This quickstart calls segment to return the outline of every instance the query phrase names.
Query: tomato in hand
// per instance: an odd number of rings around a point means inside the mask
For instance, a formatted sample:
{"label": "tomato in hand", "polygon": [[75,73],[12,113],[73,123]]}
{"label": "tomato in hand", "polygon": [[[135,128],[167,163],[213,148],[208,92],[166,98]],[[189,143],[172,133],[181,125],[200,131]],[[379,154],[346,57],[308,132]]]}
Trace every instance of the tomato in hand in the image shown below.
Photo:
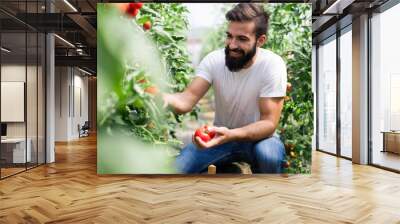
{"label": "tomato in hand", "polygon": [[205,142],[207,142],[211,140],[211,139],[215,137],[216,133],[213,131],[209,130],[209,129],[206,125],[200,128],[195,131],[195,137],[200,137],[201,140]]}

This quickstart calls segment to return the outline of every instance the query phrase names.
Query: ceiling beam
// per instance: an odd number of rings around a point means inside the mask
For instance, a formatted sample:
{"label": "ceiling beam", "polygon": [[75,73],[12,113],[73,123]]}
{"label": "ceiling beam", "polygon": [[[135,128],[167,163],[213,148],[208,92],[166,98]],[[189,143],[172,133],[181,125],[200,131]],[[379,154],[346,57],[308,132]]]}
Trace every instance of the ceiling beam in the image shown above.
{"label": "ceiling beam", "polygon": [[97,65],[97,61],[95,57],[87,56],[55,56],[55,65],[58,66],[78,66],[91,68],[91,70],[96,70]]}
{"label": "ceiling beam", "polygon": [[79,14],[75,14],[75,13],[73,14],[68,14],[67,16],[72,20],[79,26],[80,26],[85,33],[90,37],[85,39],[88,41],[92,47],[96,45],[97,32],[96,28],[91,25],[86,18]]}
{"label": "ceiling beam", "polygon": [[322,14],[342,14],[344,10],[345,9],[355,1],[356,0],[336,0],[325,9]]}

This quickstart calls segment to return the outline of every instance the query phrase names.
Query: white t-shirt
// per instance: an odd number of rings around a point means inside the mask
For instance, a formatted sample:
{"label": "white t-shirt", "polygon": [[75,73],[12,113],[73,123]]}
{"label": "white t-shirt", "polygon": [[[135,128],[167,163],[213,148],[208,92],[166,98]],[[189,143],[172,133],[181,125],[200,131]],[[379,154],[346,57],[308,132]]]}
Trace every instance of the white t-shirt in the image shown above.
{"label": "white t-shirt", "polygon": [[214,89],[216,110],[214,124],[216,126],[223,126],[229,128],[235,128],[242,127],[260,120],[259,97],[283,97],[286,95],[287,75],[286,67],[285,63],[281,57],[270,51],[262,48],[258,48],[255,61],[248,69],[242,69],[237,72],[232,72],[225,66],[225,54],[224,49],[219,49],[208,54],[201,62],[197,69],[196,75],[208,81]]}

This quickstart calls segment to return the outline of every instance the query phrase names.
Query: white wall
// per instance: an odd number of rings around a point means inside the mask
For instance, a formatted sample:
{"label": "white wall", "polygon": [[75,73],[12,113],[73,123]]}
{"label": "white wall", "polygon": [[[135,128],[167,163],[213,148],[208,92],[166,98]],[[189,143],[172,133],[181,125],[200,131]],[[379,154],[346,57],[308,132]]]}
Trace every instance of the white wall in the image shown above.
{"label": "white wall", "polygon": [[[7,65],[2,65],[1,68],[1,80],[4,81],[18,81],[25,82],[26,69],[25,65],[11,64]],[[25,137],[25,126],[26,126],[25,122],[7,122],[7,137]],[[1,108],[1,110],[5,110],[8,108]]]}
{"label": "white wall", "polygon": [[[32,159],[31,161],[36,162],[36,159],[39,158],[39,163],[44,163],[44,159],[45,141],[44,137],[45,133],[44,126],[45,126],[44,109],[45,90],[44,89],[44,75],[42,72],[42,67],[30,66],[32,65],[25,66],[25,64],[3,64],[1,67],[1,81],[5,82],[9,81],[14,82],[22,82],[26,83],[26,108],[24,103],[21,113],[26,113],[27,119],[22,122],[6,122],[7,126],[7,137],[12,138],[24,138],[25,134],[29,140],[30,144]],[[3,107],[1,110],[6,111],[12,108]],[[7,96],[2,95],[2,98]],[[37,152],[40,155],[37,157]],[[14,111],[7,111],[12,113]],[[27,81],[25,80],[27,76]]]}
{"label": "white wall", "polygon": [[69,98],[68,94],[69,90],[68,90],[70,82],[69,80],[68,69],[67,67],[56,67],[55,70],[55,141],[68,141],[68,123],[69,111],[68,113],[69,104],[68,102]]}
{"label": "white wall", "polygon": [[[71,125],[72,129],[70,134],[75,138],[79,138],[78,128],[78,124],[83,125],[85,121],[88,121],[88,77],[86,76],[84,77],[80,75],[84,73],[82,73],[77,70],[74,70],[75,73],[74,77],[74,93],[73,91],[74,96],[72,96],[74,100],[74,106],[72,109],[72,114]],[[76,73],[78,71],[78,76]]]}
{"label": "white wall", "polygon": [[[67,141],[79,138],[78,128],[78,124],[83,125],[88,119],[88,78],[81,72],[75,68],[69,67],[56,67],[56,89],[55,100],[56,132],[55,141]],[[80,105],[81,107],[81,114],[80,111]]]}
{"label": "white wall", "polygon": [[[30,79],[30,74],[36,74],[36,67],[32,66],[28,66],[15,64],[7,64],[1,66],[1,81],[6,81],[4,82],[11,81],[26,82],[25,78],[26,74],[27,70]],[[36,130],[36,123],[37,117],[36,113],[32,113],[32,111],[36,111],[37,104],[36,100],[36,88],[27,88],[27,104],[32,108],[28,108],[27,119],[29,123],[28,126],[28,138],[30,134],[30,130]],[[26,122],[7,122],[7,137],[25,137],[25,130]],[[29,80],[29,85],[36,86],[36,80]],[[3,110],[7,110],[7,108],[0,108]],[[34,104],[30,103],[34,102]]]}
{"label": "white wall", "polygon": [[[2,65],[1,68],[1,81],[16,81],[25,82],[26,69],[25,65],[10,64],[8,65]],[[25,137],[25,123],[23,122],[10,122],[12,123],[7,123],[7,136],[10,137]],[[2,110],[6,110],[6,108],[1,108]]]}

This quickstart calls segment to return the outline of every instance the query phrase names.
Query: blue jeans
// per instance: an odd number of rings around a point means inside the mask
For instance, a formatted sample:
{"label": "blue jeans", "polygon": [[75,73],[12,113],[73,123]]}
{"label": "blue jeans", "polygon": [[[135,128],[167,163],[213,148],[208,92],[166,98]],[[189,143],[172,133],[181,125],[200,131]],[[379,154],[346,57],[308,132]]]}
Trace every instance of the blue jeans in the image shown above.
{"label": "blue jeans", "polygon": [[284,146],[279,137],[275,136],[256,142],[231,142],[206,149],[200,149],[192,143],[188,144],[181,152],[181,153],[176,159],[176,165],[179,172],[187,174],[192,173],[200,173],[206,170],[209,164],[220,165],[236,161],[244,161],[251,164],[252,170],[256,172],[267,173],[280,173],[283,171],[282,167],[282,163],[286,155]]}

